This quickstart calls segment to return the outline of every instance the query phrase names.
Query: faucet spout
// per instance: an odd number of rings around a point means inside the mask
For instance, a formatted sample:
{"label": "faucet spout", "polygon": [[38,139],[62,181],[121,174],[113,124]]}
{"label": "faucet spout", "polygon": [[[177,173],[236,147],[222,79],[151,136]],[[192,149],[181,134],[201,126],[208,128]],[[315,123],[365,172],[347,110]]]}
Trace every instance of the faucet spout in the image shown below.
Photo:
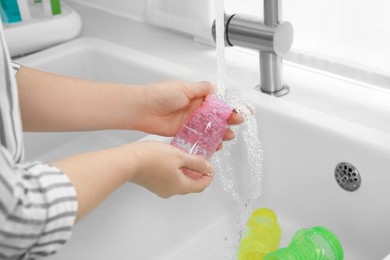
{"label": "faucet spout", "polygon": [[[283,96],[289,92],[289,88],[282,83],[282,56],[286,54],[290,49],[293,41],[293,28],[290,22],[281,22],[281,0],[264,0],[264,21],[252,16],[241,14],[225,15],[225,46],[238,46],[258,50],[260,63],[260,75],[261,79],[260,90],[264,93],[276,96]],[[215,40],[215,22],[212,31]]]}

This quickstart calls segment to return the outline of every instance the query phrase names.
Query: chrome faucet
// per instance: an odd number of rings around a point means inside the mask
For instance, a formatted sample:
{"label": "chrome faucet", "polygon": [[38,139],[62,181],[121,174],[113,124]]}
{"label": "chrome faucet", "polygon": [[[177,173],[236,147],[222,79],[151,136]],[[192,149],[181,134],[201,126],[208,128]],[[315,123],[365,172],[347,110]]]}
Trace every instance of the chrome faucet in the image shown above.
{"label": "chrome faucet", "polygon": [[[283,96],[289,92],[289,86],[282,84],[282,56],[286,54],[290,49],[293,41],[293,28],[290,22],[281,21],[281,0],[264,0],[264,22],[255,17],[242,14],[225,15],[225,46],[238,46],[252,49],[259,50],[260,68],[260,77],[261,79],[260,90],[264,93],[276,96]],[[214,41],[216,38],[215,21],[212,30]]]}

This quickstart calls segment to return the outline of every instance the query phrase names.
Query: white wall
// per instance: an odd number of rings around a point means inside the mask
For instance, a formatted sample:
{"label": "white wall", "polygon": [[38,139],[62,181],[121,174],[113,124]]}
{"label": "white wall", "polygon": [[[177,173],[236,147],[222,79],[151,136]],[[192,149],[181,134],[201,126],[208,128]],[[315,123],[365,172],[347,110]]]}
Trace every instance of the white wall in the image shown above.
{"label": "white wall", "polygon": [[[390,76],[390,33],[388,33],[390,25],[390,0],[383,0],[284,0],[283,5],[283,18],[293,23],[295,34],[293,50],[306,54],[331,59]],[[203,38],[210,38],[210,27],[214,17],[213,0],[72,0],[100,6],[101,8],[115,12],[137,20],[145,20],[153,24],[174,29]],[[239,12],[263,16],[262,0],[224,0],[226,13],[235,13]]]}
{"label": "white wall", "polygon": [[146,19],[149,23],[183,32],[194,36],[201,41],[213,43],[211,30],[215,15],[214,14],[214,4],[213,0],[197,0],[199,1],[191,0],[148,0],[148,2],[146,13]]}
{"label": "white wall", "polygon": [[212,43],[211,26],[214,19],[214,5],[213,0],[70,0],[75,2],[79,2],[137,20],[141,21],[145,21],[151,24],[175,30],[186,33],[195,37],[195,39],[208,43]]}
{"label": "white wall", "polygon": [[[295,34],[293,46],[293,50],[307,55],[311,55],[329,60],[333,60],[346,65],[363,69],[390,76],[390,35],[389,31],[390,23],[390,0],[283,0],[283,19],[289,21],[293,24]],[[224,0],[227,13],[233,13],[242,12],[252,14],[263,17],[263,0]]]}
{"label": "white wall", "polygon": [[145,15],[145,11],[147,3],[147,0],[73,0],[71,1],[84,3],[93,6],[112,12],[137,20],[142,20]]}

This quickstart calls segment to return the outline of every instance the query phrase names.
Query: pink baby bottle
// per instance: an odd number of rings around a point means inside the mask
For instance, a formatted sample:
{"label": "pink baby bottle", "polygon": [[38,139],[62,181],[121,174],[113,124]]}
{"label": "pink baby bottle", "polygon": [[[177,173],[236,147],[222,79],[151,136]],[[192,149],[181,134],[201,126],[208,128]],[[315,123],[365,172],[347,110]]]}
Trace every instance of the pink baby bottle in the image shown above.
{"label": "pink baby bottle", "polygon": [[221,142],[227,128],[227,120],[232,113],[232,109],[230,106],[213,94],[209,94],[205,99],[201,106],[192,112],[185,123],[180,129],[172,141],[171,144],[191,154],[198,155],[209,160]]}

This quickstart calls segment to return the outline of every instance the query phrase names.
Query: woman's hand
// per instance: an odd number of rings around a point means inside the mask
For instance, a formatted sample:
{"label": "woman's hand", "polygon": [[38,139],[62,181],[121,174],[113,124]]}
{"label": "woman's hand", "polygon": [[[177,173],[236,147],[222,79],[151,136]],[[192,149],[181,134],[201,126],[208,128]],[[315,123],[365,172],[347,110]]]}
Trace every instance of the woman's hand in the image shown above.
{"label": "woman's hand", "polygon": [[[140,141],[123,146],[118,149],[122,149],[122,157],[127,158],[132,157],[136,163],[135,170],[134,165],[130,165],[129,175],[129,181],[142,186],[152,192],[163,198],[167,198],[176,195],[181,195],[189,193],[200,192],[209,186],[214,176],[214,169],[208,161],[198,156],[191,155],[176,148],[169,144],[155,141]],[[199,173],[198,177],[194,178],[183,173],[182,168],[189,169],[194,172]]]}
{"label": "woman's hand", "polygon": [[[156,134],[166,136],[174,136],[182,125],[183,125],[192,111],[201,105],[207,95],[212,93],[215,91],[215,87],[210,83],[205,81],[194,83],[179,81],[165,81],[147,85],[142,87],[144,91],[142,106],[145,111],[141,112],[144,115],[140,119],[140,130],[153,134]],[[234,112],[227,122],[231,125],[242,123],[244,121],[243,117]],[[230,140],[234,138],[234,133],[228,128],[223,140]]]}
{"label": "woman's hand", "polygon": [[[192,111],[202,103],[206,95],[214,92],[214,86],[208,82],[202,82],[194,83],[172,80],[143,85],[117,84],[83,80],[75,78],[66,77],[22,66],[17,75],[18,90],[24,131],[82,131],[116,129],[139,130],[149,133],[173,137]],[[228,122],[230,124],[238,124],[243,122],[243,118],[234,112]],[[232,131],[227,130],[224,140],[231,140],[234,136]]]}
{"label": "woman's hand", "polygon": [[[161,197],[166,198],[176,195],[198,192],[202,191],[209,186],[213,178],[214,172],[213,168],[208,161],[196,156],[188,154],[166,143],[153,141],[140,141],[113,148],[81,154],[51,162],[51,164],[62,170],[69,178],[76,189],[77,193],[78,206],[77,219],[80,219],[88,213],[123,184],[129,181],[140,185]],[[183,173],[180,168],[187,168],[200,174],[197,178],[193,178]]]}

